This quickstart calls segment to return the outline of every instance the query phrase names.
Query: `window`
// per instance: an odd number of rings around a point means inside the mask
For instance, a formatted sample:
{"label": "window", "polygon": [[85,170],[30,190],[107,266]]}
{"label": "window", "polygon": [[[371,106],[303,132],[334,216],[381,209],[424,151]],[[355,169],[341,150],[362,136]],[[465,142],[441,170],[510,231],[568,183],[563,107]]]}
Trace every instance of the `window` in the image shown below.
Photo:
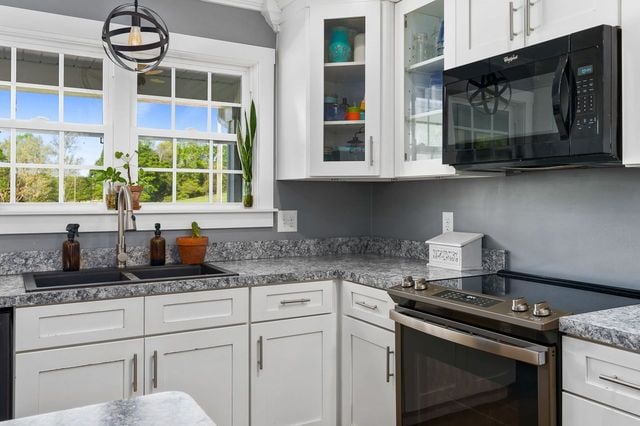
{"label": "window", "polygon": [[98,180],[96,174],[105,164],[105,147],[103,77],[103,59],[12,47],[0,47],[0,203],[40,203],[97,202],[103,199],[102,183]]}
{"label": "window", "polygon": [[145,188],[141,198],[143,202],[172,203],[240,203],[242,195],[242,171],[236,148],[235,127],[240,118],[243,81],[243,76],[198,70],[191,70],[173,67],[163,67],[146,74],[139,74],[137,82],[137,118],[139,181]]}

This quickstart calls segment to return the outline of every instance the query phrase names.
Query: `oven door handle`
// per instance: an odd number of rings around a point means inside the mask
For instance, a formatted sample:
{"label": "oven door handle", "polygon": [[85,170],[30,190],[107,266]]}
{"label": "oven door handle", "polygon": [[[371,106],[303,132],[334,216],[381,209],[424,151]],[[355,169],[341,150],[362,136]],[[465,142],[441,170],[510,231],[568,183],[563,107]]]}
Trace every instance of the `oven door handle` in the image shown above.
{"label": "oven door handle", "polygon": [[438,338],[467,347],[536,366],[541,366],[546,364],[547,358],[547,348],[532,345],[528,347],[514,345],[457,330],[450,328],[437,325],[408,316],[393,310],[390,313],[390,318],[399,324]]}
{"label": "oven door handle", "polygon": [[[564,55],[561,59],[555,72],[552,88],[552,103],[553,113],[561,140],[565,140],[569,138],[575,115],[576,105],[576,86],[569,55]],[[563,82],[567,80],[568,96],[567,104],[568,110],[565,115],[562,102],[563,98]]]}

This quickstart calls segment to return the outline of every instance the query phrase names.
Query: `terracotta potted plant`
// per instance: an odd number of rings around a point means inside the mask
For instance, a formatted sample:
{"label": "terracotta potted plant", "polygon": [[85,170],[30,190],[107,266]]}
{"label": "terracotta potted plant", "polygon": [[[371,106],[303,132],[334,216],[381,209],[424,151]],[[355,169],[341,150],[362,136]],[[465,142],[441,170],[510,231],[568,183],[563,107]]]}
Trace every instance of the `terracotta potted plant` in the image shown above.
{"label": "terracotta potted plant", "polygon": [[198,265],[204,263],[204,260],[209,241],[207,236],[201,236],[201,230],[197,223],[198,222],[192,222],[192,235],[190,236],[176,237],[176,243],[182,264],[193,265]]}
{"label": "terracotta potted plant", "polygon": [[[123,163],[122,169],[123,167],[127,173],[127,178],[126,182],[131,192],[132,196],[133,206],[133,210],[140,210],[140,198],[144,188],[143,186],[133,182],[131,174],[131,163],[136,155],[139,153],[135,150],[133,155],[132,155],[118,151],[114,154],[116,159],[121,160]],[[139,168],[139,172],[143,171]]]}
{"label": "terracotta potted plant", "polygon": [[243,176],[243,205],[248,208],[253,206],[252,183],[252,169],[253,151],[256,138],[257,119],[255,103],[252,100],[250,111],[250,117],[248,118],[245,111],[245,130],[243,135],[242,127],[240,123],[236,123],[237,133],[237,148],[242,168]]}

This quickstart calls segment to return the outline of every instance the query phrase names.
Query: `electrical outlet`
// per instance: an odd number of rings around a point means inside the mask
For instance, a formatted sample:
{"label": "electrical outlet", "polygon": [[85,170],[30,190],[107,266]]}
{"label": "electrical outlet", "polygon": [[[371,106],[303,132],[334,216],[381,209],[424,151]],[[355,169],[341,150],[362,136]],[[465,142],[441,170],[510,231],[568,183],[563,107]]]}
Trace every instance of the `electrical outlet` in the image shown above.
{"label": "electrical outlet", "polygon": [[277,214],[277,232],[297,232],[297,210],[280,210]]}
{"label": "electrical outlet", "polygon": [[453,212],[443,212],[442,215],[442,233],[451,232],[454,230],[454,223]]}

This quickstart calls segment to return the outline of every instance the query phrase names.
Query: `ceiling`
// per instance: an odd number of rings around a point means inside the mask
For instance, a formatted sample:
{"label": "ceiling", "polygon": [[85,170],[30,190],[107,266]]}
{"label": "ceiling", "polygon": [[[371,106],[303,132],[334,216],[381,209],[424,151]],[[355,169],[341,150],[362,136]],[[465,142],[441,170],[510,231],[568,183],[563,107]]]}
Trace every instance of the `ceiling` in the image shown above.
{"label": "ceiling", "polygon": [[281,21],[281,10],[294,0],[200,0],[205,2],[225,5],[235,7],[259,11],[263,14],[268,24],[277,32]]}

